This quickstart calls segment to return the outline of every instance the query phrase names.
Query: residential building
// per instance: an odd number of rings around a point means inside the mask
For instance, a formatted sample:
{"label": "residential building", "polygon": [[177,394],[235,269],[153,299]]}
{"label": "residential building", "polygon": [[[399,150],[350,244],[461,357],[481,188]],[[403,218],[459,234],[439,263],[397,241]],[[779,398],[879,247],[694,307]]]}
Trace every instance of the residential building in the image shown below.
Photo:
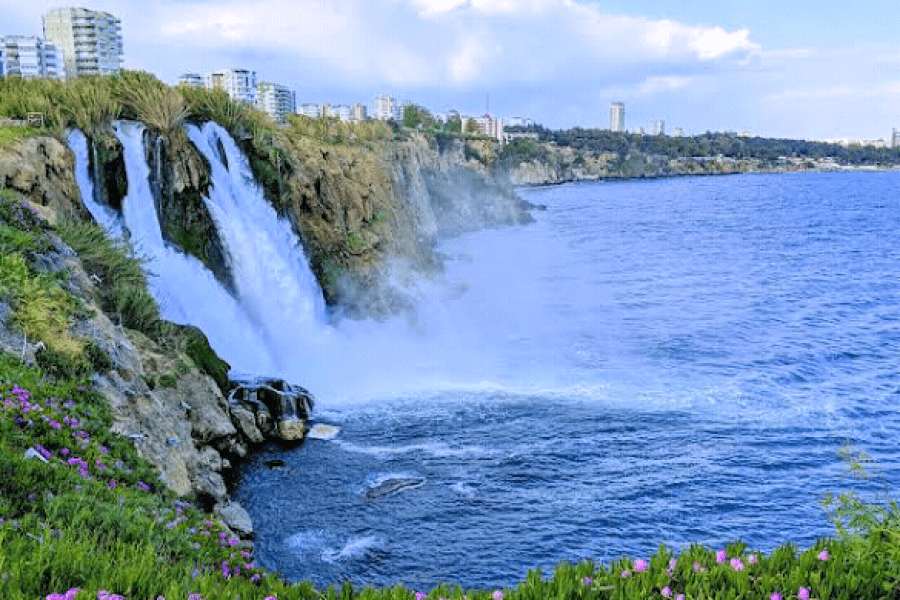
{"label": "residential building", "polygon": [[654,136],[665,135],[665,123],[663,119],[654,121],[652,130]]}
{"label": "residential building", "polygon": [[33,79],[44,78],[65,80],[64,64],[62,52],[53,44],[37,36],[8,35],[0,37],[0,75],[19,77],[26,79]]}
{"label": "residential building", "polygon": [[296,113],[296,100],[295,93],[288,87],[270,82],[260,82],[257,87],[257,106],[262,110],[267,113],[278,123],[284,123],[288,115]]}
{"label": "residential building", "polygon": [[891,145],[892,148],[900,148],[900,131],[895,128],[892,128],[892,132]]}
{"label": "residential building", "polygon": [[359,122],[367,120],[367,108],[365,104],[359,103],[351,105],[350,120]]}
{"label": "residential building", "polygon": [[532,119],[528,118],[518,117],[512,117],[504,120],[504,125],[507,127],[521,127],[526,128],[533,127],[534,123]]}
{"label": "residential building", "polygon": [[376,97],[375,102],[374,118],[381,120],[389,120],[402,121],[403,115],[403,106],[394,97],[386,95],[381,95]]}
{"label": "residential building", "polygon": [[65,61],[65,72],[70,76],[95,75],[104,75],[121,71],[123,48],[120,20],[108,13],[73,7],[53,8],[43,16],[44,37],[61,50]]}
{"label": "residential building", "polygon": [[257,105],[257,87],[256,72],[243,69],[227,69],[209,73],[204,76],[204,86],[211,90],[224,90],[232,99],[253,105]]}
{"label": "residential building", "polygon": [[319,104],[309,103],[305,103],[297,106],[297,113],[306,117],[313,118],[318,118],[322,116],[322,112],[323,106]]}
{"label": "residential building", "polygon": [[472,121],[477,125],[477,129],[480,134],[493,137],[499,141],[505,142],[505,137],[503,121],[499,118],[495,118],[487,114],[480,117],[467,117],[463,118],[463,132],[469,128],[469,122]]}
{"label": "residential building", "polygon": [[181,75],[177,81],[177,85],[194,88],[204,88],[204,77],[197,73],[188,72]]}
{"label": "residential building", "polygon": [[676,137],[682,137],[684,136],[684,132],[682,127],[675,127],[673,131],[673,136]]}
{"label": "residential building", "polygon": [[620,102],[615,102],[611,104],[610,113],[610,130],[616,132],[625,132],[625,111],[624,104]]}
{"label": "residential building", "polygon": [[323,112],[326,117],[336,118],[342,121],[349,121],[351,117],[351,106],[342,104],[336,105],[325,104],[323,108]]}

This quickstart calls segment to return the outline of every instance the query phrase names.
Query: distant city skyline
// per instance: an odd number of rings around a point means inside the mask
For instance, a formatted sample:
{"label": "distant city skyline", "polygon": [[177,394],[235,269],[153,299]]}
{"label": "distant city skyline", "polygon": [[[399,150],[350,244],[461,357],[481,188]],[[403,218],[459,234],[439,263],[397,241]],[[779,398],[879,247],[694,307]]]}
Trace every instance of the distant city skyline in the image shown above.
{"label": "distant city skyline", "polygon": [[[900,49],[896,35],[900,4],[879,0],[858,4],[762,0],[752,3],[691,2],[675,3],[652,0],[399,0],[376,2],[369,0],[288,0],[173,1],[102,0],[71,3],[92,10],[110,12],[122,21],[123,68],[147,70],[172,85],[183,72],[203,73],[231,67],[256,70],[261,80],[276,82],[295,90],[298,103],[371,104],[379,93],[410,100],[440,114],[454,108],[465,114],[483,114],[485,94],[490,94],[492,115],[529,118],[550,128],[608,127],[610,103],[621,100],[627,108],[629,125],[650,128],[660,119],[689,135],[712,131],[750,131],[760,136],[814,139],[892,139],[892,129],[900,126]],[[60,2],[0,0],[3,35],[42,35],[41,16]]]}

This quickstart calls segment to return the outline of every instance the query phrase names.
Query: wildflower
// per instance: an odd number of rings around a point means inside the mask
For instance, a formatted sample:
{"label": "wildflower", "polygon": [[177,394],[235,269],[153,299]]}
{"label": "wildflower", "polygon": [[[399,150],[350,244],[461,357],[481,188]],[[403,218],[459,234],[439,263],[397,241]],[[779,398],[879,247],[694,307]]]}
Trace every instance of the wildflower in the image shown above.
{"label": "wildflower", "polygon": [[426,594],[422,592],[417,592],[415,595],[415,600],[423,600],[426,598]]}
{"label": "wildflower", "polygon": [[260,575],[259,574],[255,574],[250,578],[253,583],[259,583],[261,579]]}
{"label": "wildflower", "polygon": [[672,593],[670,588],[667,586],[661,589],[661,595],[666,598],[670,598]]}
{"label": "wildflower", "polygon": [[725,550],[721,550],[716,553],[716,562],[717,564],[721,564],[725,562],[727,558],[727,554]]}
{"label": "wildflower", "polygon": [[589,577],[584,577],[581,582],[583,586],[588,586],[592,585],[592,579]]}
{"label": "wildflower", "polygon": [[631,576],[631,575],[630,571],[626,570],[623,570],[621,573],[621,577],[623,578],[627,578]]}
{"label": "wildflower", "polygon": [[277,600],[277,596],[268,596],[263,600]]}
{"label": "wildflower", "polygon": [[493,594],[493,600],[503,600],[503,591],[501,590],[496,590]]}
{"label": "wildflower", "polygon": [[138,481],[137,486],[142,490],[145,492],[150,492],[151,487],[142,481]]}
{"label": "wildflower", "polygon": [[111,479],[108,484],[109,488],[111,489],[115,489],[116,485],[116,481],[113,479]]}
{"label": "wildflower", "polygon": [[798,590],[798,592],[797,596],[799,600],[809,600],[810,595],[810,591],[808,588],[802,587]]}
{"label": "wildflower", "polygon": [[735,571],[739,571],[743,570],[745,566],[741,559],[736,557],[731,559],[730,564]]}
{"label": "wildflower", "polygon": [[203,600],[201,594],[197,593],[192,593],[188,596],[188,600]]}
{"label": "wildflower", "polygon": [[634,570],[637,572],[643,572],[647,570],[648,565],[647,560],[639,559],[634,562]]}
{"label": "wildflower", "polygon": [[818,555],[818,559],[821,561],[828,561],[830,557],[829,553],[827,549],[823,549]]}
{"label": "wildflower", "polygon": [[748,562],[752,565],[754,565],[758,564],[758,556],[755,554],[750,554],[748,558]]}
{"label": "wildflower", "polygon": [[685,600],[685,595],[683,594],[679,594],[676,596],[676,600]]}
{"label": "wildflower", "polygon": [[770,600],[782,600],[782,596],[781,594],[777,592],[773,592],[770,597]]}

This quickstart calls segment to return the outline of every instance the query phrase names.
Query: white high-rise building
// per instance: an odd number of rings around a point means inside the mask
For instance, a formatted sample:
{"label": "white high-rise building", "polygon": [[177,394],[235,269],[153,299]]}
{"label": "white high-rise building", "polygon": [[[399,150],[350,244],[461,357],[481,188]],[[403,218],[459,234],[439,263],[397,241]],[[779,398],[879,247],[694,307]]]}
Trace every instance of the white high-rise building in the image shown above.
{"label": "white high-rise building", "polygon": [[375,106],[374,115],[376,119],[383,120],[389,120],[402,121],[402,107],[393,96],[385,95],[378,95],[375,100]]}
{"label": "white high-rise building", "polygon": [[892,132],[891,145],[892,148],[900,148],[900,131],[895,128],[892,128]]}
{"label": "white high-rise building", "polygon": [[70,76],[95,75],[105,75],[121,71],[123,48],[120,20],[108,13],[73,7],[50,9],[43,17],[44,37],[57,46],[63,53],[66,73]]}
{"label": "white high-rise building", "polygon": [[620,102],[615,102],[611,104],[610,113],[610,130],[616,132],[625,132],[625,111],[624,104]]}
{"label": "white high-rise building", "polygon": [[664,120],[657,120],[653,122],[653,127],[652,131],[654,136],[665,135],[665,124]]}
{"label": "white high-rise building", "polygon": [[33,79],[44,78],[65,80],[64,64],[62,52],[53,44],[37,36],[27,36],[9,35],[0,37],[0,76],[7,76],[20,77],[24,79]]}
{"label": "white high-rise building", "polygon": [[226,92],[232,99],[248,103],[255,106],[257,102],[257,87],[256,72],[242,69],[228,69],[209,73],[204,76],[204,84],[207,89],[213,90],[220,89]]}
{"label": "white high-rise building", "polygon": [[278,123],[284,123],[288,115],[294,114],[296,110],[296,100],[295,93],[288,87],[270,82],[260,82],[257,87],[257,104],[260,109],[267,113]]}
{"label": "white high-rise building", "polygon": [[361,103],[357,103],[352,105],[351,110],[350,119],[354,121],[365,121],[367,118],[367,109],[365,105]]}

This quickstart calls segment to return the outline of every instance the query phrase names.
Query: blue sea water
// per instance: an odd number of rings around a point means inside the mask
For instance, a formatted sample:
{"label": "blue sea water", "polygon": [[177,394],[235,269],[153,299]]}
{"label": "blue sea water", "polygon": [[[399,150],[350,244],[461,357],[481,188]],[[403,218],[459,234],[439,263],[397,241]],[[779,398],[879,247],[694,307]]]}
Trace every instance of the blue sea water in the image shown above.
{"label": "blue sea water", "polygon": [[[298,449],[266,447],[242,467],[236,496],[256,523],[256,561],[291,579],[429,588],[446,581],[479,588],[515,585],[531,567],[548,571],[560,560],[645,557],[664,544],[677,551],[695,542],[718,548],[737,540],[763,552],[790,541],[802,547],[834,532],[818,502],[827,493],[855,489],[875,500],[893,497],[900,479],[898,396],[900,383],[900,172],[757,175],[590,183],[521,190],[527,200],[548,206],[531,225],[482,231],[444,242],[447,269],[423,304],[412,338],[397,339],[395,395],[379,390],[341,398],[320,395],[315,421],[341,427],[335,439],[311,439]],[[868,480],[852,479],[838,452],[846,446],[871,456]],[[425,483],[389,496],[370,499],[366,492],[391,476]],[[369,378],[364,362],[334,365],[347,378]],[[422,353],[410,353],[411,339],[422,340]],[[418,368],[429,385],[411,385]],[[275,458],[285,462],[279,469],[265,466]],[[380,361],[386,381],[395,372]]]}

